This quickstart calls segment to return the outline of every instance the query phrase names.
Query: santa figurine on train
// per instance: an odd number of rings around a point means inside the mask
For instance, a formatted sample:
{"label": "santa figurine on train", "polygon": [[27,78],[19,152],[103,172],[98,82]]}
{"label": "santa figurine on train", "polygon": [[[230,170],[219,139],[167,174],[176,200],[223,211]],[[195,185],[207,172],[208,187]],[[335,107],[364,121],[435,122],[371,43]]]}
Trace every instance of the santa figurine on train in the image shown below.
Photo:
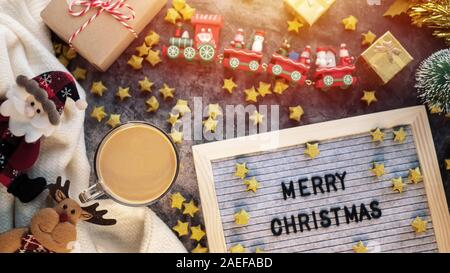
{"label": "santa figurine on train", "polygon": [[17,84],[6,93],[6,100],[0,104],[0,184],[7,187],[7,191],[25,203],[31,201],[46,188],[46,178],[30,178],[25,172],[35,164],[38,159],[40,151],[40,142],[42,138],[51,136],[59,126],[66,101],[70,99],[74,101],[77,108],[81,110],[86,109],[87,105],[85,101],[80,99],[73,77],[69,73],[55,71],[44,73],[31,79],[20,74],[16,79]]}

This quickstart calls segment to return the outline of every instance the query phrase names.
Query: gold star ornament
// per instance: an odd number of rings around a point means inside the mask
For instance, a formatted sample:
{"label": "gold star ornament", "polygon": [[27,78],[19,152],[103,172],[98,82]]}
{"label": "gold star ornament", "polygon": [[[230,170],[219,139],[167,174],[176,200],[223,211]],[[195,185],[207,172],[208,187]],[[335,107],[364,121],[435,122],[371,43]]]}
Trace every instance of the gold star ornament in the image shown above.
{"label": "gold star ornament", "polygon": [[259,112],[255,110],[253,114],[248,118],[252,121],[253,121],[253,125],[255,125],[255,126],[263,122],[264,117],[265,116],[259,113]]}
{"label": "gold star ornament", "polygon": [[416,169],[410,169],[409,171],[408,180],[415,184],[417,184],[423,181],[423,177],[422,175],[419,167],[414,168]]}
{"label": "gold star ornament", "polygon": [[92,110],[91,117],[93,118],[99,122],[101,122],[107,115],[104,110],[104,106],[100,106],[98,107],[94,107],[93,112]]}
{"label": "gold star ornament", "polygon": [[215,132],[217,128],[218,123],[219,122],[211,117],[208,117],[208,119],[204,121],[203,122],[205,132]]}
{"label": "gold star ornament", "polygon": [[107,89],[104,85],[102,81],[93,82],[93,83],[91,87],[91,93],[99,96],[103,96],[104,93]]}
{"label": "gold star ornament", "polygon": [[197,226],[189,228],[191,229],[191,235],[190,239],[194,240],[198,242],[207,234],[201,229],[201,225],[199,225]]}
{"label": "gold star ornament", "polygon": [[258,93],[262,96],[260,97],[265,97],[267,95],[272,94],[271,87],[271,83],[261,82],[260,81],[259,86],[257,89]]}
{"label": "gold star ornament", "polygon": [[165,101],[166,100],[170,98],[174,98],[174,93],[175,89],[174,88],[170,88],[167,84],[165,84],[162,86],[164,87],[159,90]]}
{"label": "gold star ornament", "polygon": [[276,80],[273,90],[273,92],[279,95],[282,95],[289,87],[289,85],[284,82],[285,81],[279,80],[277,82]]}
{"label": "gold star ornament", "polygon": [[147,56],[149,52],[150,48],[145,42],[140,46],[135,48],[137,52],[139,57]]}
{"label": "gold star ornament", "polygon": [[243,164],[237,163],[236,166],[235,176],[240,178],[243,179],[244,179],[249,171],[250,170],[246,167],[246,163],[241,163]]}
{"label": "gold star ornament", "polygon": [[179,11],[179,12],[183,18],[183,19],[187,21],[187,20],[191,20],[191,18],[195,15],[196,9],[191,7],[187,4],[186,4],[184,8],[180,10]]}
{"label": "gold star ornament", "polygon": [[379,164],[375,162],[373,164],[373,168],[369,170],[375,175],[375,176],[379,178],[385,174],[385,167],[384,163]]}
{"label": "gold star ornament", "polygon": [[134,70],[138,70],[142,68],[142,66],[143,58],[135,55],[132,55],[127,64],[131,66]]}
{"label": "gold star ornament", "polygon": [[239,212],[234,215],[235,223],[238,225],[247,225],[249,221],[250,217],[250,215],[243,209],[242,208]]}
{"label": "gold star ornament", "polygon": [[179,114],[173,115],[175,114],[169,113],[169,118],[167,120],[168,123],[172,125],[170,126],[173,126],[178,122]]}
{"label": "gold star ornament", "polygon": [[177,20],[180,20],[181,18],[181,17],[177,10],[173,8],[169,8],[167,11],[166,15],[164,19],[168,22],[174,24],[176,24]]}
{"label": "gold star ornament", "polygon": [[377,99],[375,95],[376,93],[376,91],[363,91],[364,94],[361,100],[367,103],[367,106],[370,106],[373,102],[377,102]]}
{"label": "gold star ornament", "polygon": [[406,136],[406,132],[405,132],[403,127],[402,127],[398,130],[393,132],[394,136],[394,141],[399,143],[403,143],[406,139],[407,135]]}
{"label": "gold star ornament", "polygon": [[255,102],[255,104],[258,100],[258,98],[260,95],[255,89],[253,86],[252,88],[246,89],[244,91],[246,95],[246,101],[249,102]]}
{"label": "gold star ornament", "polygon": [[76,80],[85,80],[86,78],[86,76],[87,70],[79,67],[77,66],[75,70],[72,71],[72,74]]}
{"label": "gold star ornament", "polygon": [[301,119],[304,113],[304,112],[303,108],[299,105],[294,107],[289,107],[289,113],[290,111],[289,117],[290,119],[295,121],[300,122]]}
{"label": "gold star ornament", "polygon": [[310,159],[313,159],[317,157],[320,153],[320,151],[318,147],[319,144],[317,143],[314,144],[306,143],[306,149],[304,153],[310,157]]}
{"label": "gold star ornament", "polygon": [[177,232],[179,237],[185,236],[188,235],[188,222],[183,222],[179,220],[177,221],[177,225],[172,228],[173,230]]}
{"label": "gold star ornament", "polygon": [[427,227],[427,223],[429,223],[425,220],[422,220],[421,217],[416,217],[412,222],[411,224],[412,228],[417,234],[421,233],[426,232]]}
{"label": "gold star ornament", "polygon": [[372,142],[380,142],[380,143],[384,141],[384,133],[380,130],[382,129],[378,128],[377,129],[371,132],[372,140]]}
{"label": "gold star ornament", "polygon": [[288,26],[288,32],[292,32],[299,33],[299,29],[303,27],[304,26],[302,22],[301,22],[296,18],[295,18],[292,20],[287,22]]}
{"label": "gold star ornament", "polygon": [[119,114],[111,114],[109,120],[108,119],[107,123],[111,128],[114,128],[121,124],[121,115]]}
{"label": "gold star ornament", "polygon": [[186,200],[180,192],[178,192],[174,194],[173,193],[170,197],[171,203],[171,208],[175,208],[181,210],[183,204]]}
{"label": "gold star ornament", "polygon": [[178,115],[183,116],[187,113],[190,113],[191,111],[191,110],[188,105],[188,101],[186,100],[179,99],[176,104],[173,108],[173,110],[174,112],[180,114]]}
{"label": "gold star ornament", "polygon": [[159,109],[160,105],[156,97],[155,96],[152,96],[146,101],[147,107],[148,105],[147,112],[155,112]]}
{"label": "gold star ornament", "polygon": [[254,176],[253,178],[252,178],[248,180],[244,180],[244,183],[247,187],[246,191],[253,191],[255,194],[256,192],[260,186],[260,184],[256,179]]}
{"label": "gold star ornament", "polygon": [[246,249],[240,244],[236,244],[238,245],[235,245],[231,247],[230,246],[229,252],[232,253],[245,253],[246,251]]}
{"label": "gold star ornament", "polygon": [[116,97],[117,97],[121,100],[119,101],[123,101],[128,98],[132,96],[129,93],[130,88],[129,87],[127,88],[119,87],[117,93],[116,92]]}
{"label": "gold star ornament", "polygon": [[152,86],[155,84],[149,80],[148,77],[144,77],[144,79],[139,81],[138,83],[139,87],[139,90],[142,92],[147,92],[151,93],[152,91]]}
{"label": "gold star ornament", "polygon": [[185,203],[184,205],[184,209],[183,214],[187,214],[191,216],[189,217],[194,217],[195,213],[199,211],[199,209],[195,204],[192,198],[191,201],[189,203]]}
{"label": "gold star ornament", "polygon": [[402,193],[404,188],[403,180],[402,177],[400,177],[392,179],[393,189],[394,192]]}
{"label": "gold star ornament", "polygon": [[345,30],[349,30],[353,31],[356,30],[356,25],[357,27],[358,20],[355,16],[351,15],[342,20],[342,22],[344,26]]}
{"label": "gold star ornament", "polygon": [[357,244],[352,247],[353,251],[356,253],[367,253],[368,251],[368,247],[364,245],[365,244],[361,241],[360,240]]}
{"label": "gold star ornament", "polygon": [[153,31],[150,31],[148,35],[144,39],[147,46],[152,47],[157,44],[159,43],[160,39],[160,35]]}
{"label": "gold star ornament", "polygon": [[230,79],[224,79],[223,87],[222,88],[229,92],[231,95],[233,92],[233,91],[237,86],[235,82],[234,83],[233,78],[228,78]]}
{"label": "gold star ornament", "polygon": [[219,104],[209,104],[208,107],[208,116],[212,118],[213,119],[218,119],[216,118],[223,115],[223,113],[221,107],[220,108]]}
{"label": "gold star ornament", "polygon": [[370,45],[375,41],[377,37],[373,32],[369,31],[367,33],[363,33],[362,35],[363,39],[362,41],[362,45]]}
{"label": "gold star ornament", "polygon": [[175,144],[181,144],[183,140],[183,136],[184,136],[183,132],[181,132],[175,129],[174,128],[170,134],[169,134]]}
{"label": "gold star ornament", "polygon": [[208,248],[204,247],[199,243],[198,243],[196,247],[190,252],[193,253],[208,253]]}

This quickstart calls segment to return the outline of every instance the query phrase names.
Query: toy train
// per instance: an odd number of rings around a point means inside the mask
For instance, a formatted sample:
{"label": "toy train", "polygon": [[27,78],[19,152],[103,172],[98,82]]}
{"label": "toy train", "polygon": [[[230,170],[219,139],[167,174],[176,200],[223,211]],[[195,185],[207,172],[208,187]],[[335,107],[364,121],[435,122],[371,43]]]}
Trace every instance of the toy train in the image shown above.
{"label": "toy train", "polygon": [[189,31],[183,29],[182,23],[178,22],[174,36],[170,38],[168,47],[164,46],[162,51],[164,56],[172,60],[179,60],[208,62],[219,61],[227,69],[257,73],[268,73],[277,79],[281,79],[293,85],[314,84],[316,88],[326,91],[334,87],[346,89],[352,86],[357,82],[357,78],[353,75],[355,70],[354,57],[350,56],[345,44],[341,44],[339,52],[339,62],[336,61],[337,52],[332,47],[321,47],[316,49],[316,69],[313,75],[314,81],[308,80],[307,76],[311,69],[312,62],[311,58],[312,54],[311,46],[306,46],[301,54],[290,50],[290,43],[286,39],[279,50],[273,54],[269,64],[263,62],[263,51],[265,36],[264,31],[256,31],[253,36],[252,43],[247,45],[245,41],[244,30],[238,29],[233,41],[224,49],[223,54],[217,54],[220,46],[220,32],[223,26],[223,20],[220,15],[202,14],[197,14],[191,19],[191,23],[194,28],[194,36],[190,37]]}

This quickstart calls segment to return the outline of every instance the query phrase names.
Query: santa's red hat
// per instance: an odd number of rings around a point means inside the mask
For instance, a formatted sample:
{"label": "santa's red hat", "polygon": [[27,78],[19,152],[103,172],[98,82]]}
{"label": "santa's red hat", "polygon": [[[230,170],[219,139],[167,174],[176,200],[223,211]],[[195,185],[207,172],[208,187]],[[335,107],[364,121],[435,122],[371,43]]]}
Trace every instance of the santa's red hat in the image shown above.
{"label": "santa's red hat", "polygon": [[27,76],[19,75],[16,80],[18,85],[24,87],[26,91],[34,96],[36,100],[42,104],[44,111],[48,114],[50,121],[53,125],[57,125],[59,122],[59,117],[63,111],[68,98],[72,99],[78,109],[83,110],[87,108],[87,102],[81,99],[77,90],[74,78],[69,73],[58,71],[50,71],[37,76],[30,80]]}
{"label": "santa's red hat", "polygon": [[255,33],[255,36],[258,36],[265,37],[265,32],[261,30],[257,30]]}

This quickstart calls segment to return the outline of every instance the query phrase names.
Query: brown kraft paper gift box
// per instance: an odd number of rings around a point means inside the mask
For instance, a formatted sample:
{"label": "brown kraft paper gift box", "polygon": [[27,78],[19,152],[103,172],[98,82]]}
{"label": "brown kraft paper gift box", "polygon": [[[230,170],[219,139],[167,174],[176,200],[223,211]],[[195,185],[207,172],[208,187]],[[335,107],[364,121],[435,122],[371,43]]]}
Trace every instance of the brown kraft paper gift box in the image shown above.
{"label": "brown kraft paper gift box", "polygon": [[[98,69],[102,71],[106,71],[126,49],[136,37],[131,31],[126,28],[108,12],[104,11],[82,31],[73,39],[72,43],[77,52]],[[41,16],[46,25],[58,35],[62,39],[67,42],[72,35],[76,31],[98,11],[98,9],[92,9],[83,16],[76,17],[69,14],[69,4],[72,0],[52,0],[45,9],[41,12]],[[145,27],[167,3],[167,0],[127,0],[125,3],[131,6],[135,12],[135,18],[127,21],[126,22],[139,34]],[[125,6],[119,10],[125,15],[132,15]],[[80,6],[74,6],[73,10],[78,11],[85,8]]]}

